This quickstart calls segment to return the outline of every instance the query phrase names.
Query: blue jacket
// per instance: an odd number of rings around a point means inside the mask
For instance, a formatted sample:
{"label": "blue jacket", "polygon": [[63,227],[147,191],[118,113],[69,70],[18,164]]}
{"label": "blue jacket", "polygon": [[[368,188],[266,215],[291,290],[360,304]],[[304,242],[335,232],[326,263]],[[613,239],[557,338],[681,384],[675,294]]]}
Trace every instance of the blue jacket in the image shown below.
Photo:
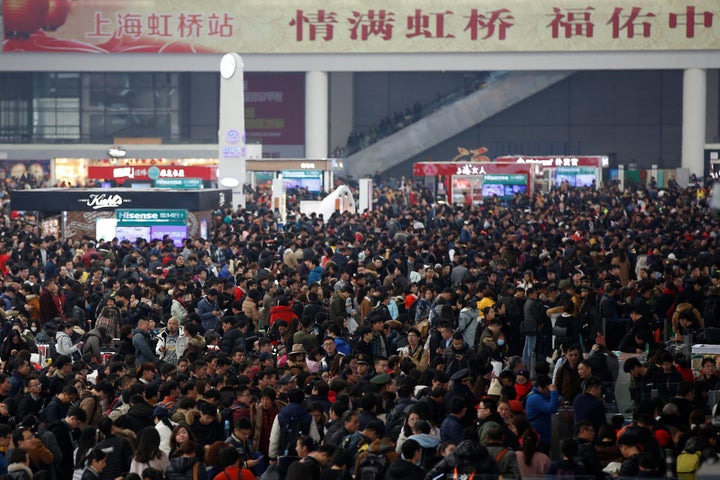
{"label": "blue jacket", "polygon": [[349,355],[351,351],[351,347],[350,345],[345,339],[336,337],[335,336],[334,341],[336,345],[336,350],[344,355]]}
{"label": "blue jacket", "polygon": [[197,308],[197,312],[201,322],[201,326],[204,332],[217,329],[218,318],[212,313],[219,310],[219,303],[216,301],[211,302],[207,297],[203,297],[198,303]]}
{"label": "blue jacket", "polygon": [[308,284],[310,284],[314,282],[321,282],[322,280],[323,269],[321,266],[317,266],[311,270],[308,275]]}
{"label": "blue jacket", "polygon": [[465,427],[463,425],[457,418],[452,415],[448,415],[442,423],[440,428],[441,440],[455,443],[457,446],[463,439],[463,431]]}
{"label": "blue jacket", "polygon": [[135,349],[136,365],[140,365],[147,362],[152,363],[156,363],[158,359],[154,353],[154,349],[150,335],[141,329],[136,328],[133,332],[132,343]]}
{"label": "blue jacket", "polygon": [[545,396],[539,392],[538,387],[534,387],[528,396],[526,402],[526,417],[531,425],[539,435],[542,443],[549,443],[551,439],[551,415],[558,411],[559,399],[559,392],[556,390],[551,391],[549,396]]}
{"label": "blue jacket", "polygon": [[586,393],[582,393],[574,398],[573,406],[575,417],[575,422],[582,420],[590,422],[597,433],[600,428],[606,421],[605,410],[603,402],[591,395]]}

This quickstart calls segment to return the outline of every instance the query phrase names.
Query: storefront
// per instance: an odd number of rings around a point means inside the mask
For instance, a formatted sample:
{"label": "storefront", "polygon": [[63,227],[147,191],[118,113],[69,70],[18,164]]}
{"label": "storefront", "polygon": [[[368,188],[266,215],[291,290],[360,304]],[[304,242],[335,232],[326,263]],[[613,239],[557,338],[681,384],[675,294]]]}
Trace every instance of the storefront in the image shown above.
{"label": "storefront", "polygon": [[246,168],[251,186],[255,187],[263,183],[269,183],[276,178],[283,178],[286,190],[301,188],[313,193],[330,192],[334,189],[335,173],[342,168],[342,161],[337,159],[249,159],[246,163]]}
{"label": "storefront", "polygon": [[418,162],[413,165],[413,175],[426,177],[426,186],[436,193],[436,199],[455,204],[465,204],[469,196],[474,204],[482,203],[484,198],[497,197],[504,201],[508,200],[516,194],[531,195],[534,191],[534,169],[530,165],[515,163],[486,162],[476,163],[436,162]]}
{"label": "storefront", "polygon": [[166,164],[161,164],[147,165],[90,165],[87,169],[87,175],[89,180],[107,184],[102,186],[117,186],[144,185],[162,188],[167,185],[181,187],[194,184],[199,188],[216,188],[218,179],[218,164],[184,166],[176,163]]}
{"label": "storefront", "polygon": [[534,173],[543,190],[560,186],[563,182],[572,187],[590,187],[599,188],[603,178],[603,169],[609,168],[609,156],[524,156],[514,155],[498,157],[494,160],[497,162],[521,164],[534,166]]}
{"label": "storefront", "polygon": [[174,190],[170,189],[155,189],[141,190],[120,188],[108,189],[52,189],[17,190],[10,193],[11,209],[19,211],[39,212],[44,232],[53,232],[63,239],[96,238],[126,238],[133,241],[137,238],[162,238],[167,234],[177,245],[185,238],[207,238],[213,210],[231,206],[231,189]]}

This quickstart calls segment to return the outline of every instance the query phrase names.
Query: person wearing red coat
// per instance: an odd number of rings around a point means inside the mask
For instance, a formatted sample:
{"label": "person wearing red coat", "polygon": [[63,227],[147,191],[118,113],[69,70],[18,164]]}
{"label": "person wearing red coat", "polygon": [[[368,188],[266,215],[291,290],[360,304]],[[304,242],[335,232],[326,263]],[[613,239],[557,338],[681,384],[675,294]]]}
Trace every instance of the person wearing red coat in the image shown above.
{"label": "person wearing red coat", "polygon": [[65,318],[64,312],[65,296],[59,289],[58,285],[53,281],[47,281],[41,292],[39,300],[41,321],[44,323],[58,317],[64,320]]}

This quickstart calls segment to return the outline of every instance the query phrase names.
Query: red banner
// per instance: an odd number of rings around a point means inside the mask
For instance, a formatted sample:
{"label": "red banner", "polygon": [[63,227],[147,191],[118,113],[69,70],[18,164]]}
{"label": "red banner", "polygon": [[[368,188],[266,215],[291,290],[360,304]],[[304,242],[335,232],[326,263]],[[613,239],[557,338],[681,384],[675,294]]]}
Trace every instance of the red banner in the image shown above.
{"label": "red banner", "polygon": [[2,51],[23,52],[133,53],[216,53],[234,51],[250,54],[321,53],[501,52],[520,51],[716,50],[720,40],[717,27],[720,13],[717,0],[646,0],[631,2],[619,0],[579,2],[575,0],[557,0],[553,2],[518,0],[456,0],[451,2],[435,0],[405,0],[361,2],[354,0],[313,1],[309,0],[214,0],[208,3],[191,0],[3,0],[2,4],[5,39]]}
{"label": "red banner", "polygon": [[94,180],[113,180],[119,184],[129,180],[137,180],[146,181],[155,180],[159,178],[198,178],[205,180],[217,181],[218,177],[218,166],[179,166],[175,165],[151,166],[120,166],[88,166],[88,178]]}
{"label": "red banner", "polygon": [[474,163],[452,162],[418,162],[413,164],[413,176],[420,176],[471,175],[500,174],[527,174],[529,170],[529,165],[518,163],[506,163],[486,162]]}

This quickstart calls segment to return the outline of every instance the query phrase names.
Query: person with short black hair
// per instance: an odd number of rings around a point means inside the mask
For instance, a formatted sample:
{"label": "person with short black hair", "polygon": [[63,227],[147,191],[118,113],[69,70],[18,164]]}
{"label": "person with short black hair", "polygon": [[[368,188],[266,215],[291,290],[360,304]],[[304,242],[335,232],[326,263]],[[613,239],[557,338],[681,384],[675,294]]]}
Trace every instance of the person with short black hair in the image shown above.
{"label": "person with short black hair", "polygon": [[561,441],[560,445],[560,449],[563,459],[552,462],[548,469],[547,476],[551,478],[557,475],[566,475],[568,474],[574,477],[586,475],[584,467],[576,462],[576,458],[578,454],[578,447],[577,442],[573,439],[566,439]]}
{"label": "person with short black hair", "polygon": [[114,480],[125,472],[129,471],[133,455],[133,448],[128,439],[116,434],[112,420],[106,416],[101,419],[98,425],[98,429],[103,438],[94,448],[106,451],[111,451],[114,453],[107,458],[106,466],[100,476],[100,480]]}
{"label": "person with short black hair", "polygon": [[284,407],[274,419],[270,436],[269,454],[270,460],[275,459],[284,453],[286,449],[293,450],[296,445],[280,445],[283,436],[281,432],[287,428],[292,418],[302,418],[300,427],[300,431],[309,435],[318,443],[321,438],[317,426],[304,403],[305,399],[303,391],[299,389],[293,389],[288,393],[289,404]]}
{"label": "person with short black hair", "polygon": [[7,478],[11,480],[33,480],[33,473],[30,467],[30,460],[26,450],[20,447],[16,447],[10,455],[8,469]]}
{"label": "person with short black hair", "polygon": [[249,418],[240,418],[235,421],[233,430],[231,434],[224,442],[235,447],[240,453],[242,458],[244,458],[244,467],[252,471],[257,477],[261,473],[257,468],[261,461],[258,457],[258,453],[256,452],[250,439],[252,431],[252,426]]}
{"label": "person with short black hair", "polygon": [[682,425],[689,425],[689,419],[691,412],[697,408],[695,404],[695,386],[693,382],[683,381],[678,384],[676,395],[669,401],[678,407],[679,415],[679,419]]}
{"label": "person with short black hair", "polygon": [[458,444],[462,441],[464,427],[462,423],[462,418],[464,417],[467,406],[466,401],[460,397],[455,397],[451,399],[449,407],[450,407],[449,414],[442,423],[440,430],[442,441],[449,441]]}
{"label": "person with short black hair", "polygon": [[639,405],[644,401],[652,399],[652,391],[655,387],[658,377],[658,369],[655,365],[649,364],[642,364],[637,357],[630,357],[623,363],[623,371],[628,374],[634,379],[633,386],[630,387],[630,393],[635,405]]}
{"label": "person with short black hair", "polygon": [[597,480],[603,480],[605,476],[598,458],[598,454],[595,448],[594,440],[601,427],[596,430],[590,422],[585,420],[578,420],[575,425],[575,439],[578,446],[578,453],[577,457],[579,462],[584,466],[587,474],[595,476]]}
{"label": "person with short black hair", "polygon": [[[350,435],[358,430],[360,424],[358,411],[352,410],[347,410],[342,413],[339,419],[332,422],[329,427],[324,439],[324,443],[337,447],[346,436]],[[332,405],[331,410],[334,409],[336,404]]]}
{"label": "person with short black hair", "polygon": [[385,477],[386,480],[422,480],[425,475],[424,470],[419,466],[422,456],[422,447],[415,439],[408,439],[403,444],[401,448],[402,452],[401,458],[390,464]]}
{"label": "person with short black hair", "polygon": [[223,425],[218,418],[218,411],[216,406],[206,401],[199,401],[197,405],[199,412],[196,413],[196,420],[190,425],[190,429],[201,446],[210,445],[216,441],[225,441],[225,434]]}
{"label": "person with short black hair", "polygon": [[158,359],[155,354],[154,349],[154,345],[150,333],[154,324],[154,320],[145,318],[139,318],[136,327],[132,333],[132,344],[135,349],[135,365],[140,365],[147,362],[152,363],[156,363]]}
{"label": "person with short black hair", "polygon": [[506,440],[505,431],[500,425],[495,424],[487,428],[485,445],[490,456],[495,459],[498,464],[498,468],[504,478],[521,478],[518,462],[514,449],[510,447]]}
{"label": "person with short black hair", "polygon": [[557,412],[559,404],[559,394],[554,384],[552,384],[550,377],[546,375],[539,375],[533,388],[526,401],[526,415],[531,425],[537,432],[540,436],[540,440],[538,444],[538,450],[547,454],[550,450],[551,428],[551,415]]}
{"label": "person with short black hair", "polygon": [[592,377],[584,382],[584,392],[578,395],[573,402],[573,406],[575,417],[575,422],[583,420],[589,421],[596,432],[598,432],[600,428],[606,421],[604,404],[602,400],[602,393],[603,385],[598,377]]}
{"label": "person with short black hair", "polygon": [[361,430],[357,431],[345,437],[341,442],[339,447],[351,452],[358,452],[361,447],[372,444],[376,440],[382,437],[385,431],[384,423],[378,419],[373,419]]}
{"label": "person with short black hair", "polygon": [[296,443],[296,450],[297,456],[301,461],[306,458],[309,454],[316,449],[316,444],[314,440],[310,437],[306,435],[301,435],[303,436],[298,437]]}
{"label": "person with short black hair", "polygon": [[53,453],[45,446],[39,438],[38,439],[30,428],[20,427],[13,432],[12,437],[13,442],[16,447],[21,447],[27,452],[31,467],[36,471],[42,467],[46,467],[52,464],[54,459]]}
{"label": "person with short black hair", "polygon": [[641,441],[637,433],[630,431],[622,434],[617,442],[620,451],[623,457],[623,461],[618,472],[619,476],[631,478],[637,476],[639,472],[639,462],[641,451],[640,445]]}
{"label": "person with short black hair", "polygon": [[55,462],[60,468],[60,474],[62,479],[66,479],[71,478],[74,470],[73,453],[74,445],[73,434],[73,430],[78,429],[82,423],[86,422],[86,415],[84,411],[78,407],[73,406],[68,409],[67,413],[63,419],[48,426],[48,430],[55,435],[56,440],[62,454],[62,458],[60,462]]}
{"label": "person with short black hair", "polygon": [[313,448],[304,459],[293,462],[289,467],[286,476],[286,480],[319,480],[322,471],[329,462],[335,450],[334,446],[322,445],[317,448]]}

